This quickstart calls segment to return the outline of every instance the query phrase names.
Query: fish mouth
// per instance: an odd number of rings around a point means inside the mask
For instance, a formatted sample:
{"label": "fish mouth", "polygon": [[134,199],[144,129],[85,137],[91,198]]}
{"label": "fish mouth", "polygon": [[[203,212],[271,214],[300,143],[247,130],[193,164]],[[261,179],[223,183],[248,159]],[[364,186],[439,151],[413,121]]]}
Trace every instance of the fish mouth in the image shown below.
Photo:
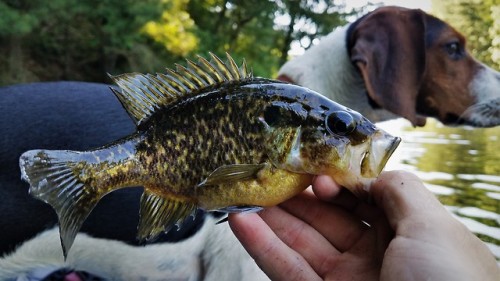
{"label": "fish mouth", "polygon": [[336,182],[350,190],[353,194],[359,198],[364,199],[368,199],[368,191],[372,182],[377,178],[394,152],[401,142],[401,138],[393,136],[379,129],[370,136],[369,141],[364,142],[350,148],[350,153],[348,153],[348,165],[344,171],[333,170],[327,173],[334,178]]}
{"label": "fish mouth", "polygon": [[393,136],[381,130],[375,134],[368,149],[362,157],[360,165],[361,167],[361,176],[365,178],[373,178],[378,176],[384,168],[390,158],[394,152],[401,142],[401,138]]}
{"label": "fish mouth", "polygon": [[387,148],[387,150],[384,156],[381,160],[378,166],[377,174],[381,174],[380,173],[383,169],[390,158],[401,142],[401,138],[399,137],[393,137],[393,138],[390,144]]}

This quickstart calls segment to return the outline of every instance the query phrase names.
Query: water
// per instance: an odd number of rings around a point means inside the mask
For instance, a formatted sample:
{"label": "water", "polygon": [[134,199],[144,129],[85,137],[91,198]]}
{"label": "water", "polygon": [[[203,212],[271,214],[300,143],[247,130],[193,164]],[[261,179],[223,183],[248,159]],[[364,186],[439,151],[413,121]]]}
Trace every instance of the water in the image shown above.
{"label": "water", "polygon": [[425,184],[451,212],[486,244],[500,263],[500,127],[487,129],[466,127],[447,127],[436,121],[428,119],[427,125],[423,128],[412,128],[406,120],[398,119],[377,124],[382,128],[392,134],[402,137],[402,142],[386,166],[386,170],[400,169],[410,171],[416,174],[423,180]]}

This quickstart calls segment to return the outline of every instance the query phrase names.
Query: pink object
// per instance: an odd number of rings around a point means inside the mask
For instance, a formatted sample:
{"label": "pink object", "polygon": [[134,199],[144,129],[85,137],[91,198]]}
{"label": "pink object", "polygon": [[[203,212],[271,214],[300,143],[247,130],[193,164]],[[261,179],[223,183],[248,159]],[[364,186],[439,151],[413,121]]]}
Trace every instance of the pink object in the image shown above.
{"label": "pink object", "polygon": [[74,272],[72,272],[68,274],[64,277],[64,281],[84,281]]}

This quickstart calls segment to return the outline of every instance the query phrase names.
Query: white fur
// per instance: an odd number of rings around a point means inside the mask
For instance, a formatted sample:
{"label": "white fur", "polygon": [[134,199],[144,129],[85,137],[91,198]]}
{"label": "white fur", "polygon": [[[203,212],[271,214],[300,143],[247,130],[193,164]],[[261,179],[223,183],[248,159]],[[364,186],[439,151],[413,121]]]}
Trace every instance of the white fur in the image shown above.
{"label": "white fur", "polygon": [[283,65],[278,74],[278,75],[285,75],[292,79],[296,84],[304,86],[326,96],[334,101],[357,111],[370,120],[374,122],[397,118],[395,114],[383,109],[374,110],[369,104],[367,95],[363,79],[356,70],[349,58],[346,46],[346,33],[349,25],[338,28],[323,38],[319,44],[312,47],[302,55],[289,61]]}
{"label": "white fur", "polygon": [[38,276],[44,272],[48,274],[59,268],[71,268],[88,272],[108,280],[142,280],[146,281],[163,280],[249,280],[269,280],[254,262],[234,236],[227,223],[216,225],[214,218],[208,217],[203,226],[193,237],[178,243],[165,243],[148,245],[143,247],[132,246],[116,241],[93,238],[82,233],[78,235],[65,263],[63,259],[60,243],[59,232],[57,228],[50,229],[21,245],[15,252],[0,259],[0,280],[42,280]]}
{"label": "white fur", "polygon": [[466,110],[461,117],[470,121],[470,123],[477,124],[484,126],[490,126],[496,124],[500,124],[500,73],[484,65],[481,68],[476,74],[470,85],[469,89],[477,102],[475,105]]}
{"label": "white fur", "polygon": [[482,64],[480,69],[475,76],[471,84],[470,90],[479,102],[485,102],[489,100],[500,99],[500,73],[494,70],[483,64]]}

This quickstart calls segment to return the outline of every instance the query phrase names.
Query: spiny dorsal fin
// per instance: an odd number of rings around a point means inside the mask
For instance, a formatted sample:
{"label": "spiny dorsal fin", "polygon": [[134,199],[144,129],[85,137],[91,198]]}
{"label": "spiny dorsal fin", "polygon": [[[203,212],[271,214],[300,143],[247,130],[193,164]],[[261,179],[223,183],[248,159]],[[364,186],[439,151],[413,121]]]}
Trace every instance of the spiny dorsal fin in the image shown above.
{"label": "spiny dorsal fin", "polygon": [[228,62],[224,62],[213,53],[209,53],[211,58],[210,62],[202,57],[198,55],[198,64],[187,59],[187,66],[176,65],[176,70],[171,69],[167,69],[165,73],[150,74],[130,73],[110,77],[120,88],[120,90],[111,89],[120,101],[128,113],[138,126],[145,121],[156,111],[177,100],[182,97],[192,95],[207,87],[217,85],[229,81],[235,81],[245,79],[252,78],[252,74],[248,72],[245,60],[239,68],[230,55],[226,53]]}

